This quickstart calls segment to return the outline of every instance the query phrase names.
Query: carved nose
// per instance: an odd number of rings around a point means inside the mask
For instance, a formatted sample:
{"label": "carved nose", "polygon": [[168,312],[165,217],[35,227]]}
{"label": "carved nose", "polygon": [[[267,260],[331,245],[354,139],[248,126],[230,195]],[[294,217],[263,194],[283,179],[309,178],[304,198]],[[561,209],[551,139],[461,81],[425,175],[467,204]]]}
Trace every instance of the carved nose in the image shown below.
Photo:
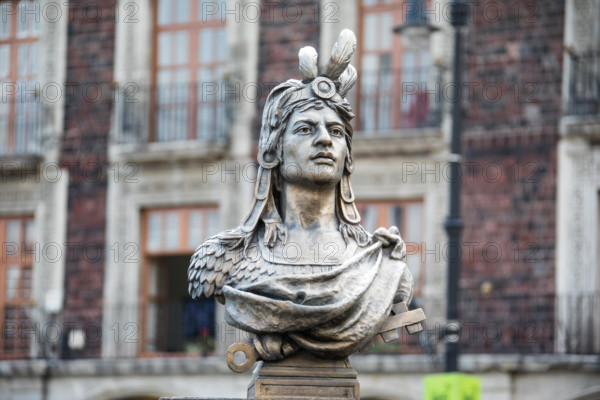
{"label": "carved nose", "polygon": [[314,144],[317,145],[330,146],[332,143],[332,139],[327,129],[323,126],[319,126],[316,138]]}

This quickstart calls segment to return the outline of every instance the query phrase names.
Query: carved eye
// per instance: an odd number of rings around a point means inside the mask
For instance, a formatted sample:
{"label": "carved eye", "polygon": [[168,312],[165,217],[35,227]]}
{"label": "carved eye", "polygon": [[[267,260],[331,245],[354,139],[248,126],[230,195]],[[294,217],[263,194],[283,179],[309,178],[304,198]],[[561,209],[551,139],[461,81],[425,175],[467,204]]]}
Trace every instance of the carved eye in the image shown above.
{"label": "carved eye", "polygon": [[308,135],[313,133],[313,128],[307,125],[306,125],[299,127],[295,132],[301,135]]}
{"label": "carved eye", "polygon": [[330,135],[334,136],[335,137],[343,137],[344,135],[343,129],[335,127],[330,129],[329,130]]}

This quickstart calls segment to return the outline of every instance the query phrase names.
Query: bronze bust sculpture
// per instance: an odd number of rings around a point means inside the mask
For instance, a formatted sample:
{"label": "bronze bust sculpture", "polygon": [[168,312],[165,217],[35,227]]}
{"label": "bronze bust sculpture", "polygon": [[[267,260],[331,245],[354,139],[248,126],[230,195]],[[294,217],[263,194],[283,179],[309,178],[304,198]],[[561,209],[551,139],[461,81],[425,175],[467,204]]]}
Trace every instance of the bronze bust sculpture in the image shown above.
{"label": "bronze bust sculpture", "polygon": [[409,305],[413,290],[412,277],[404,261],[405,247],[397,228],[379,229],[371,235],[362,228],[350,182],[353,169],[351,120],[354,116],[345,96],[356,81],[357,71],[349,63],[356,46],[356,38],[350,30],[343,30],[328,62],[319,75],[317,67],[317,52],[311,46],[301,49],[299,55],[302,80],[289,80],[272,89],[265,106],[259,143],[258,173],[254,199],[250,212],[240,226],[213,236],[200,245],[192,257],[188,273],[191,297],[214,296],[225,305],[226,319],[230,324],[256,335],[252,345],[261,360],[280,360],[301,349],[321,358],[342,358],[361,350],[379,333],[393,331],[399,326],[416,325],[417,320],[390,322],[389,317],[404,311],[393,308],[398,304]]}

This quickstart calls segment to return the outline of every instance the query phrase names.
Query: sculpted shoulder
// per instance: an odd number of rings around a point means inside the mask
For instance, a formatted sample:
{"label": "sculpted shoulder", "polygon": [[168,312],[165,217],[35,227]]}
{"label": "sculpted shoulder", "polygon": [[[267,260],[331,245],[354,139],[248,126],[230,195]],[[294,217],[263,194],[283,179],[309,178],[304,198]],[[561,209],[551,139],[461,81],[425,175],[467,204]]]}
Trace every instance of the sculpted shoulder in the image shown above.
{"label": "sculpted shoulder", "polygon": [[203,295],[207,297],[215,296],[222,303],[222,287],[238,274],[245,265],[243,258],[243,253],[245,246],[250,239],[251,233],[245,233],[238,227],[220,233],[207,239],[196,249],[191,259],[188,271],[189,292],[192,298],[198,298]]}
{"label": "sculpted shoulder", "polygon": [[[207,297],[214,296],[223,304],[223,286],[241,287],[276,276],[293,275],[302,275],[325,272],[341,264],[341,260],[336,263],[321,263],[317,262],[305,263],[290,262],[290,260],[274,256],[264,243],[264,230],[260,229],[256,232],[244,232],[240,226],[236,228],[222,232],[209,238],[196,249],[191,259],[188,271],[189,292],[192,298]],[[352,245],[347,248],[344,256],[352,256],[358,249],[356,242],[351,238]]]}

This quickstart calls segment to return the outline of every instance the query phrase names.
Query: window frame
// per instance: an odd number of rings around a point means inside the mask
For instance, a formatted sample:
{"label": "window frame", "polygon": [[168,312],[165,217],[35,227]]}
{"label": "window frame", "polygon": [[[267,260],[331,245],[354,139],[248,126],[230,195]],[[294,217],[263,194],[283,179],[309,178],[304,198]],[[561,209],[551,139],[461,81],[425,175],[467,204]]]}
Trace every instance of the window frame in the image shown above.
{"label": "window frame", "polygon": [[[205,204],[207,205],[195,206],[157,207],[142,209],[141,214],[140,226],[141,232],[140,236],[141,240],[140,250],[142,255],[141,264],[139,294],[139,306],[140,314],[138,318],[140,322],[139,329],[138,357],[143,358],[168,357],[188,357],[197,355],[189,354],[182,352],[151,351],[147,350],[147,311],[150,304],[160,302],[161,298],[160,292],[154,296],[150,294],[151,267],[152,262],[162,257],[175,256],[192,256],[194,249],[188,246],[188,237],[189,227],[188,222],[190,212],[197,211],[201,211],[205,216],[212,212],[219,211],[218,205],[214,204]],[[173,250],[167,250],[149,251],[147,247],[148,239],[148,225],[149,215],[154,213],[164,215],[173,211],[178,212],[180,223],[179,229],[180,235],[178,248]],[[202,222],[204,227],[207,227],[208,218],[204,217]],[[165,229],[161,225],[161,230],[164,234]],[[203,241],[207,236],[205,229]],[[197,242],[196,246],[202,244]]]}
{"label": "window frame", "polygon": [[[357,131],[370,133],[396,131],[406,129],[422,128],[421,122],[428,126],[427,121],[430,117],[430,113],[435,112],[435,108],[428,104],[425,110],[425,121],[420,121],[417,115],[415,122],[411,117],[410,112],[406,113],[403,106],[403,83],[407,72],[404,67],[404,55],[408,52],[413,52],[415,62],[410,72],[412,76],[419,76],[418,83],[423,83],[420,79],[423,68],[433,68],[433,61],[429,50],[429,59],[432,65],[421,65],[424,58],[424,49],[417,50],[404,47],[401,36],[390,32],[390,49],[365,49],[365,19],[370,14],[381,15],[392,13],[392,26],[396,26],[404,22],[406,7],[406,0],[393,0],[389,3],[384,3],[380,0],[376,0],[376,5],[365,5],[363,0],[358,0],[358,38],[356,60],[359,73],[356,87],[357,93],[355,126]],[[380,57],[385,54],[390,56],[389,77],[390,89],[387,93],[389,104],[387,127],[382,127],[380,118],[382,93],[381,87],[382,68],[379,64],[376,71],[365,70],[363,63],[364,55],[374,55]],[[373,127],[363,128],[364,109],[363,104],[364,95],[363,86],[365,79],[370,79],[364,75],[375,75],[374,94],[369,96],[374,102],[374,120]],[[433,89],[429,88],[424,92],[420,90],[410,95],[415,98],[410,100],[411,104],[415,102],[417,109],[424,98],[427,100],[427,93]],[[427,72],[428,78],[433,70]],[[420,115],[423,110],[415,111]],[[425,83],[429,86],[428,79]]]}
{"label": "window frame", "polygon": [[[187,63],[180,65],[170,65],[165,69],[163,65],[162,70],[184,67],[189,74],[187,82],[189,86],[185,108],[187,113],[186,134],[184,140],[198,140],[198,108],[201,103],[198,99],[199,82],[198,77],[198,68],[204,68],[213,69],[219,66],[225,66],[228,60],[213,60],[207,63],[199,63],[199,35],[202,30],[207,29],[221,28],[226,29],[226,22],[219,17],[205,20],[197,18],[199,14],[198,0],[190,0],[189,6],[191,10],[190,14],[196,18],[185,22],[177,22],[163,25],[159,24],[159,0],[153,0],[154,14],[153,12],[151,41],[152,49],[150,73],[150,96],[149,131],[149,142],[173,142],[172,138],[164,141],[159,139],[159,129],[157,119],[158,111],[161,107],[159,103],[157,94],[159,89],[158,74],[161,69],[159,63],[159,35],[164,32],[190,32],[187,48],[189,50]],[[175,2],[173,2],[170,9],[173,11]],[[219,101],[208,102],[213,105]],[[214,122],[212,128],[216,129]]]}
{"label": "window frame", "polygon": [[[407,214],[406,210],[408,206],[418,204],[422,206],[421,225],[421,242],[406,242],[405,238],[407,255],[413,255],[420,254],[419,272],[417,284],[414,288],[414,297],[421,296],[424,285],[425,276],[424,243],[424,238],[426,234],[425,229],[425,199],[421,198],[411,198],[409,199],[379,199],[357,200],[357,207],[362,218],[364,210],[367,206],[376,206],[378,209],[378,215],[376,227],[384,227],[388,230],[389,210],[393,207],[401,207],[403,216],[401,220],[402,226],[398,228],[402,237],[408,231],[407,226],[407,218],[403,217]],[[385,212],[380,211],[385,210]]]}
{"label": "window frame", "polygon": [[[18,49],[23,45],[28,45],[42,42],[41,21],[37,21],[37,29],[34,35],[30,34],[30,26],[27,31],[28,35],[21,37],[18,36],[18,19],[21,14],[18,9],[21,3],[36,3],[36,0],[10,0],[6,1],[0,1],[0,7],[4,7],[4,4],[12,4],[12,7],[17,7],[17,12],[10,13],[9,20],[9,29],[8,36],[4,38],[0,37],[0,46],[8,45],[9,49],[7,82],[15,84],[19,86],[27,82],[19,79],[23,77],[19,72],[19,64]],[[30,132],[27,123],[24,129],[24,149],[18,149],[17,126],[17,103],[25,102],[28,106],[25,112],[25,121],[29,121],[32,118],[36,119],[36,114],[39,110],[38,106],[41,102],[36,92],[36,100],[34,105],[26,101],[19,100],[17,99],[24,95],[18,93],[21,91],[19,87],[16,94],[9,95],[8,108],[8,115],[6,129],[7,136],[6,141],[6,148],[2,153],[11,154],[27,153],[30,140],[35,139],[36,129],[40,129],[40,127],[35,128]],[[27,74],[26,78],[39,84],[42,75],[38,68],[35,75]],[[28,91],[32,88],[26,88],[25,100],[31,95]],[[31,106],[35,111],[31,117]],[[40,56],[40,49],[38,49],[36,56]],[[0,15],[4,15],[0,11]]]}
{"label": "window frame", "polygon": [[[0,261],[0,323],[2,326],[2,331],[0,337],[0,359],[26,359],[30,357],[29,335],[24,338],[20,334],[20,327],[17,327],[16,332],[17,336],[11,339],[16,345],[21,346],[23,341],[27,341],[26,350],[22,349],[14,350],[15,344],[13,344],[13,350],[4,350],[8,342],[5,323],[6,313],[6,308],[10,306],[22,310],[29,309],[33,303],[33,266],[34,262],[33,251],[31,249],[25,248],[28,244],[26,235],[28,222],[34,223],[34,217],[30,215],[18,216],[0,217],[0,243],[2,246],[3,257]],[[7,243],[7,229],[9,222],[19,221],[20,225],[20,231],[18,245],[18,253],[9,257],[5,249]],[[14,298],[8,299],[6,297],[8,266],[17,265],[19,270],[19,274],[17,288],[17,294]],[[30,289],[29,297],[22,296],[21,290],[23,289],[23,271],[27,269],[30,271]],[[27,321],[32,322],[28,317]]]}
{"label": "window frame", "polygon": [[[367,54],[371,54],[379,56],[389,54],[391,63],[389,71],[393,74],[392,79],[392,87],[397,87],[396,82],[397,78],[393,71],[397,71],[402,67],[401,58],[396,55],[403,53],[401,40],[396,35],[392,35],[391,44],[391,49],[388,51],[380,49],[369,50],[365,53],[365,42],[364,38],[365,26],[365,20],[368,14],[374,14],[380,15],[386,12],[391,12],[393,16],[393,24],[396,24],[397,14],[403,9],[404,0],[395,1],[389,4],[382,4],[380,0],[374,5],[366,6],[363,0],[358,0],[358,32],[357,55],[357,69],[362,72],[359,75],[357,81],[357,87],[356,120],[356,126],[359,131],[363,131],[362,126],[362,119],[363,115],[362,104],[363,93],[362,88],[364,78],[363,73],[372,73],[376,71],[367,71],[363,69],[363,57]],[[396,126],[395,122],[399,117],[395,112],[390,122],[392,126]],[[393,89],[390,93],[392,100],[392,109],[395,109],[394,104],[396,101]],[[375,96],[376,101],[375,112],[377,118],[378,110],[378,97]],[[376,87],[379,87],[379,79],[377,79]],[[380,130],[377,126],[374,131]],[[382,69],[378,67],[378,73]]]}

